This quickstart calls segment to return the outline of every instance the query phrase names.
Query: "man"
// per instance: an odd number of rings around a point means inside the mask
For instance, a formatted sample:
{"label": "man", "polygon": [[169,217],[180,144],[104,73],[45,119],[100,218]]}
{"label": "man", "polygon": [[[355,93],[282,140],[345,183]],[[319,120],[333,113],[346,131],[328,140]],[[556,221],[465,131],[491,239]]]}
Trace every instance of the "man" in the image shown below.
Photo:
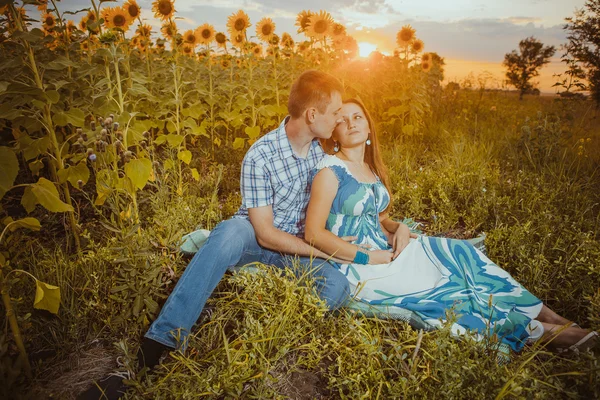
{"label": "man", "polygon": [[[342,103],[343,86],[335,77],[319,71],[306,71],[298,77],[291,87],[288,105],[289,115],[278,128],[268,133],[251,146],[243,160],[241,176],[242,206],[231,219],[221,222],[211,233],[206,242],[190,262],[156,319],[146,334],[138,355],[139,369],[155,367],[165,349],[186,348],[187,337],[198,318],[208,298],[229,267],[255,262],[282,267],[289,261],[289,255],[299,255],[301,264],[315,277],[317,292],[331,310],[345,303],[350,292],[346,277],[324,260],[310,258],[327,256],[303,241],[305,212],[310,191],[309,178],[311,171],[324,155],[317,139],[328,139],[339,120]],[[120,377],[110,375],[79,397],[83,399],[97,399],[104,393],[107,398],[119,398],[126,389]]]}

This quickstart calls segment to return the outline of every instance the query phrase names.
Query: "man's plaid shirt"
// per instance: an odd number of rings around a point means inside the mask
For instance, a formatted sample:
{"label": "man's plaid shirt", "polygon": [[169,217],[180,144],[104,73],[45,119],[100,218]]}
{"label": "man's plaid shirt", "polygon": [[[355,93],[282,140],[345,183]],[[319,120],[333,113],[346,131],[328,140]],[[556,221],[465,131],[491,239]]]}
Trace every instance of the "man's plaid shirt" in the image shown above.
{"label": "man's plaid shirt", "polygon": [[241,218],[248,218],[248,208],[272,205],[274,217],[274,226],[278,229],[302,238],[304,233],[306,209],[309,201],[311,172],[325,154],[316,138],[312,143],[306,158],[301,158],[294,154],[285,129],[286,118],[279,127],[265,135],[252,145],[245,156],[242,165],[240,184],[242,199],[242,205],[234,217]]}

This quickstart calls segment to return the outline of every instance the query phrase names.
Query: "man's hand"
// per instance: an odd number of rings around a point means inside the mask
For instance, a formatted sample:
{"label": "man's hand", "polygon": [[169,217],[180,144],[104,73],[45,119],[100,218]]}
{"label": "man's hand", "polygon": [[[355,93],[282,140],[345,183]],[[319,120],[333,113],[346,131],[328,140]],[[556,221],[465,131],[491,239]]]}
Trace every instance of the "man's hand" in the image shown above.
{"label": "man's hand", "polygon": [[392,259],[396,259],[396,258],[409,243],[410,238],[417,238],[416,234],[410,232],[410,230],[407,225],[401,223],[394,235],[392,239],[392,244],[393,250]]}

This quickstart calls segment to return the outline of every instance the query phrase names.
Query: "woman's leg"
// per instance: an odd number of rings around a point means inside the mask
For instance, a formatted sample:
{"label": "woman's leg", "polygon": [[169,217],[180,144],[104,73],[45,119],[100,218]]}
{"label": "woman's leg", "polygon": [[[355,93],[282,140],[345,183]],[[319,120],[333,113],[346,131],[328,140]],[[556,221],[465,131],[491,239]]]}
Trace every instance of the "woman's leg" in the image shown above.
{"label": "woman's leg", "polygon": [[556,325],[571,325],[572,321],[569,320],[559,315],[545,305],[543,305],[541,310],[539,314],[535,319],[539,320],[541,322]]}
{"label": "woman's leg", "polygon": [[567,348],[575,344],[589,334],[589,330],[576,327],[569,327],[565,328],[564,324],[560,325],[542,322],[544,329],[544,333],[541,340],[545,342],[549,342],[552,347],[561,348]]}

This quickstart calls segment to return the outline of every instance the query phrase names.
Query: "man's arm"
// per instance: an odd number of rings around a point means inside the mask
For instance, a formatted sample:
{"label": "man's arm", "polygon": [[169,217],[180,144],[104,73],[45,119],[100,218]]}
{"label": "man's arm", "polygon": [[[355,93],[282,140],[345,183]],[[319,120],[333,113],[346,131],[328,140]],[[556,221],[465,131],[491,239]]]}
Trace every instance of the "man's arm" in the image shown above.
{"label": "man's arm", "polygon": [[288,254],[296,254],[300,256],[310,256],[327,259],[331,257],[311,246],[301,239],[297,237],[274,227],[273,220],[274,219],[272,205],[259,207],[248,208],[248,213],[250,221],[254,228],[258,244],[270,250]]}

